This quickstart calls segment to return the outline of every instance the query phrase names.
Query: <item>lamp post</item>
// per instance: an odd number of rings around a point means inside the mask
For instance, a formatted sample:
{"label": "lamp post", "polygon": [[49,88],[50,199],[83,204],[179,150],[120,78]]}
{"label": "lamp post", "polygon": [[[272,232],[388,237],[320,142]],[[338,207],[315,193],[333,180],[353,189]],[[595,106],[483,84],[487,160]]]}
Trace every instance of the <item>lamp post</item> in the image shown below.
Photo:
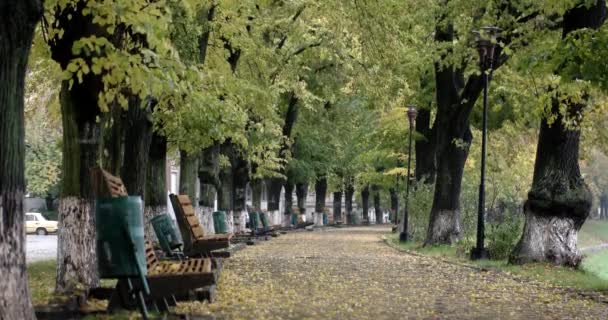
{"label": "lamp post", "polygon": [[409,122],[409,135],[408,158],[408,164],[406,182],[406,198],[404,206],[403,229],[401,233],[399,238],[401,242],[408,241],[408,219],[409,201],[410,179],[411,158],[412,154],[412,134],[413,128],[417,114],[416,106],[410,105],[408,107],[407,114]]}
{"label": "lamp post", "polygon": [[489,255],[484,246],[485,236],[485,173],[486,159],[487,137],[487,111],[488,89],[489,83],[493,69],[493,65],[496,46],[496,40],[502,30],[497,27],[484,27],[479,30],[474,32],[476,36],[476,44],[480,59],[480,67],[482,74],[484,86],[483,102],[482,135],[481,167],[479,193],[478,212],[477,237],[476,246],[471,252],[471,260],[488,259]]}

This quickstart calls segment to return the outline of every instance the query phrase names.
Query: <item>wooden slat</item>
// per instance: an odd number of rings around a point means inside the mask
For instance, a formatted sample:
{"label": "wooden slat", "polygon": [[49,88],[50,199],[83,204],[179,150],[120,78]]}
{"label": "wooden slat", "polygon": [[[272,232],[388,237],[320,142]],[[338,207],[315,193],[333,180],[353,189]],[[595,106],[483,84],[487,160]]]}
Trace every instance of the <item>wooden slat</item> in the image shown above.
{"label": "wooden slat", "polygon": [[126,191],[126,189],[121,179],[112,175],[103,169],[102,172],[108,188],[112,197],[123,197],[128,195]]}
{"label": "wooden slat", "polygon": [[114,176],[106,171],[98,167],[90,169],[91,175],[91,182],[93,190],[93,194],[97,197],[123,197],[128,195],[127,191],[122,180],[118,177]]}
{"label": "wooden slat", "polygon": [[195,216],[187,216],[187,219],[189,223],[192,228],[195,226],[199,225],[199,221],[197,217]]}
{"label": "wooden slat", "polygon": [[211,259],[207,259],[209,258],[205,259],[204,258],[204,263],[201,271],[206,273],[208,272],[212,272],[212,263]]}
{"label": "wooden slat", "polygon": [[188,205],[192,205],[192,203],[188,195],[178,195],[178,200],[182,206]]}
{"label": "wooden slat", "polygon": [[184,214],[189,225],[194,239],[199,239],[205,236],[204,230],[203,229],[198,218],[195,213],[194,209],[190,200],[187,195],[178,195],[177,197],[179,205],[183,214]]}
{"label": "wooden slat", "polygon": [[148,241],[145,242],[145,247],[146,261],[147,269],[151,270],[155,269],[158,264],[159,263],[153,248],[152,244]]}
{"label": "wooden slat", "polygon": [[191,224],[191,228],[194,238],[196,239],[200,239],[204,238],[204,232],[201,226],[200,225],[192,226]]}

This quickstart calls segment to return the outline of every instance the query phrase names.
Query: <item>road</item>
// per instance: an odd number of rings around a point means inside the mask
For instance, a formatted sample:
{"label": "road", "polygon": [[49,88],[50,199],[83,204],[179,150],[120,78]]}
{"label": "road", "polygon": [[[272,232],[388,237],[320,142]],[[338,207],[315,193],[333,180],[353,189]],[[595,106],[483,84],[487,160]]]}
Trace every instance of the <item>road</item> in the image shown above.
{"label": "road", "polygon": [[48,235],[44,236],[32,235],[27,235],[26,254],[26,260],[28,264],[32,262],[56,259],[57,253],[57,235]]}
{"label": "road", "polygon": [[608,305],[581,296],[571,290],[519,279],[498,271],[482,271],[428,257],[401,252],[387,246],[380,238],[391,230],[386,226],[361,227],[321,230],[287,234],[268,242],[263,242],[238,252],[225,263],[219,284],[217,300],[212,304],[196,302],[179,303],[178,311],[213,315],[217,319],[468,319],[608,319]]}

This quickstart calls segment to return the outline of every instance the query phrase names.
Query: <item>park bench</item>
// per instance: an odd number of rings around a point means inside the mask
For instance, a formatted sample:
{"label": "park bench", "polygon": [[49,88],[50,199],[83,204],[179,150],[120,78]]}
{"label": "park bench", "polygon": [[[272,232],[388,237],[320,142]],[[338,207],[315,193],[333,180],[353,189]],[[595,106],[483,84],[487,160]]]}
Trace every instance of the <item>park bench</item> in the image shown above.
{"label": "park bench", "polygon": [[204,231],[194,210],[192,203],[187,195],[179,195],[171,194],[170,198],[175,214],[177,220],[184,245],[183,251],[186,256],[212,256],[214,251],[229,248],[233,234],[223,234],[205,235]]}
{"label": "park bench", "polygon": [[[219,271],[214,273],[212,269],[219,270],[218,263],[208,258],[189,259],[182,261],[160,261],[157,257],[151,244],[146,241],[145,246],[145,251],[147,274],[139,279],[127,278],[119,278],[117,283],[109,298],[108,311],[120,309],[133,309],[139,305],[142,310],[142,315],[147,313],[141,301],[145,299],[145,303],[160,311],[167,311],[170,304],[174,305],[176,295],[181,296],[188,295],[190,291],[206,287],[215,284],[219,275]],[[127,196],[127,192],[121,179],[99,168],[91,170],[95,194],[107,197],[115,198]]]}

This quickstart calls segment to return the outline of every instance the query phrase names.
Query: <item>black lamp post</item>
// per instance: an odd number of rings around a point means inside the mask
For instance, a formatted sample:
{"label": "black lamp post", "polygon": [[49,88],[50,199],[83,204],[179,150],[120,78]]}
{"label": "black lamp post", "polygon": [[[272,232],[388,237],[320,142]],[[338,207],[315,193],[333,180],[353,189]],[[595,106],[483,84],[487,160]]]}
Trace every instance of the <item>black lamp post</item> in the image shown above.
{"label": "black lamp post", "polygon": [[408,241],[408,219],[409,201],[410,179],[411,158],[412,154],[412,131],[415,121],[417,114],[416,106],[410,105],[408,107],[407,114],[409,122],[409,135],[408,158],[408,165],[406,181],[406,198],[404,206],[403,229],[400,235],[399,239],[403,242]]}
{"label": "black lamp post", "polygon": [[480,177],[478,212],[477,237],[476,246],[471,253],[471,260],[487,259],[490,256],[484,246],[485,236],[485,179],[486,152],[487,142],[487,109],[488,89],[489,83],[493,69],[493,65],[496,46],[498,36],[502,30],[497,27],[485,27],[475,32],[477,48],[480,59],[480,67],[484,83],[483,107],[482,128],[481,172]]}

